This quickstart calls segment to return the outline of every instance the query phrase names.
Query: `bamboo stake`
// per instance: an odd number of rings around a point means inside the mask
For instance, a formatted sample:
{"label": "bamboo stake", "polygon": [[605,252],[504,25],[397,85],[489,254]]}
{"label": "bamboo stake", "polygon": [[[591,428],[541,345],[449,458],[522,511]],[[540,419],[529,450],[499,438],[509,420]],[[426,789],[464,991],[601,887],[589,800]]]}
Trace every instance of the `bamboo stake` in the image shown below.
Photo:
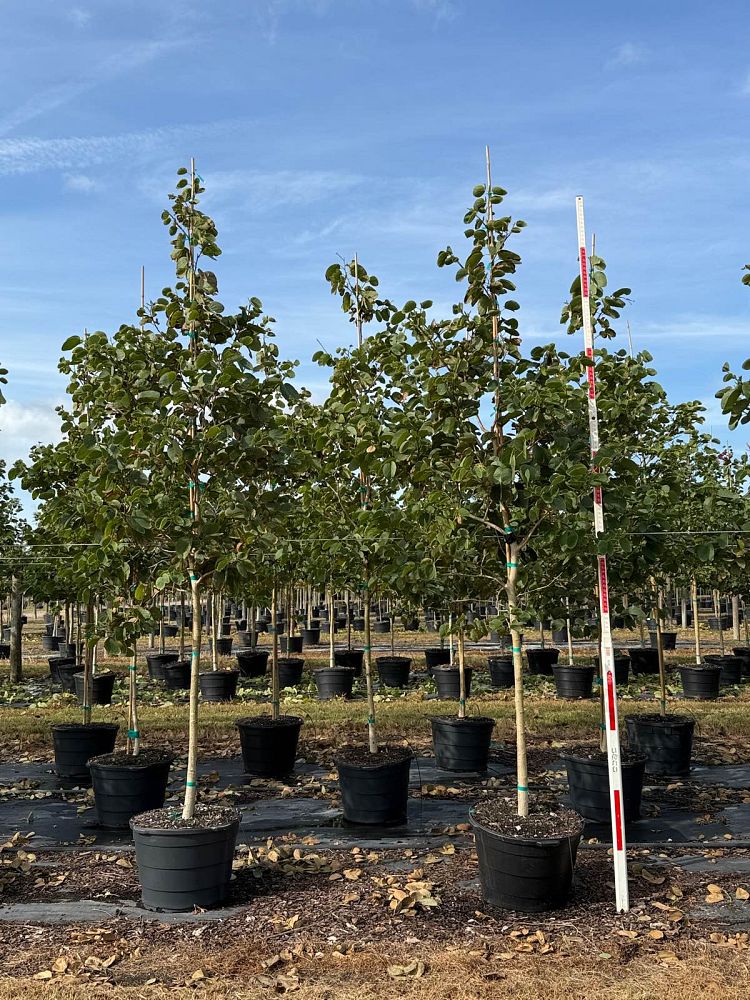
{"label": "bamboo stake", "polygon": [[458,650],[459,688],[459,702],[458,719],[465,719],[466,715],[466,687],[464,629],[463,620],[459,627],[457,644]]}
{"label": "bamboo stake", "polygon": [[573,644],[571,628],[570,607],[569,599],[566,597],[566,627],[567,635],[568,657],[569,665],[573,665],[574,661]]}
{"label": "bamboo stake", "polygon": [[721,598],[717,589],[714,593],[714,602],[716,610],[719,635],[720,651],[722,656],[725,652],[724,632],[722,619]]}
{"label": "bamboo stake", "polygon": [[129,696],[127,754],[136,757],[139,753],[140,739],[137,700],[137,640],[133,641],[133,651],[129,667]]}
{"label": "bamboo stake", "polygon": [[335,665],[335,613],[333,593],[333,587],[329,583],[328,590],[329,628],[329,665],[332,669]]}
{"label": "bamboo stake", "polygon": [[371,635],[371,614],[368,563],[365,559],[364,572],[364,662],[368,708],[368,736],[370,753],[377,754],[378,750],[378,743],[376,730],[372,656]]}

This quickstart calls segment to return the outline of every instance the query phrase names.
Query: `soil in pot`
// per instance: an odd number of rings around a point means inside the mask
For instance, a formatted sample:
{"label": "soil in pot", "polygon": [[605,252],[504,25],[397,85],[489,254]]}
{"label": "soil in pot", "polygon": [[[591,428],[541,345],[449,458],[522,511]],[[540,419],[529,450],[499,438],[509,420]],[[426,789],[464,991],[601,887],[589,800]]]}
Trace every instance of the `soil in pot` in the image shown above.
{"label": "soil in pot", "polygon": [[236,656],[241,677],[256,677],[263,676],[266,672],[269,655],[269,651],[258,649],[253,650],[248,650],[238,651]]}
{"label": "soil in pot", "polygon": [[386,686],[391,687],[403,688],[407,686],[409,682],[409,675],[411,663],[411,659],[406,657],[390,656],[378,657],[376,661],[380,683]]}
{"label": "soil in pot", "polygon": [[131,819],[143,905],[148,909],[169,912],[187,912],[196,908],[209,909],[225,901],[228,894],[232,863],[240,817],[236,808],[198,803],[193,820],[182,820],[180,808],[169,807],[139,814]]}
{"label": "soil in pot", "polygon": [[450,664],[450,648],[434,647],[436,648],[429,648],[424,650],[426,668],[429,674],[436,667]]}
{"label": "soil in pot", "polygon": [[513,660],[512,655],[506,656],[494,656],[488,658],[488,665],[492,687],[499,689],[506,689],[514,687],[515,680]]}
{"label": "soil in pot", "polygon": [[278,660],[279,684],[280,688],[289,688],[299,686],[302,681],[304,665],[304,658],[292,658],[283,658]]}
{"label": "soil in pot", "polygon": [[163,653],[146,653],[146,661],[150,678],[155,681],[164,681],[164,666],[168,663],[172,663],[178,661],[178,653],[174,652],[167,652]]}
{"label": "soil in pot", "polygon": [[187,659],[165,664],[163,668],[164,676],[164,682],[166,690],[182,690],[190,688],[191,661]]}
{"label": "soil in pot", "polygon": [[270,716],[262,715],[238,719],[235,723],[239,732],[244,768],[245,773],[269,777],[282,777],[291,773],[294,769],[300,730],[303,720],[295,716],[282,716],[276,721]]}
{"label": "soil in pot", "polygon": [[[113,690],[116,676],[113,672],[96,673],[92,678],[92,688],[91,701],[92,705],[111,705]],[[76,695],[81,705],[83,705],[84,691],[84,673],[79,669],[73,675]]]}
{"label": "soil in pot", "polygon": [[123,751],[93,757],[89,761],[95,804],[99,825],[109,829],[127,829],[131,818],[138,813],[163,807],[173,756],[162,751],[145,749],[136,756],[132,756]]}
{"label": "soil in pot", "polygon": [[[570,796],[573,809],[587,820],[599,823],[609,823],[611,819],[608,762],[607,755],[598,751],[562,754],[561,758],[566,766]],[[621,756],[623,795],[623,815],[625,823],[638,819],[640,815],[642,788],[646,757],[626,750]]]}
{"label": "soil in pot", "polygon": [[317,689],[318,700],[330,700],[337,697],[349,698],[352,693],[354,678],[354,670],[349,667],[328,667],[315,670],[314,677]]}
{"label": "soil in pot", "polygon": [[530,673],[540,675],[553,676],[552,666],[558,662],[560,650],[553,647],[546,647],[535,649],[526,649],[526,655]]}
{"label": "soil in pot", "polygon": [[92,757],[113,752],[119,726],[112,723],[96,723],[84,724],[66,723],[52,726],[52,731],[56,774],[65,785],[90,785],[91,777],[87,764]]}
{"label": "soil in pot", "polygon": [[[435,680],[439,700],[458,700],[460,696],[460,679],[458,666],[441,666],[433,669],[433,676]],[[470,696],[473,670],[471,667],[465,667],[465,689],[466,697]]]}
{"label": "soil in pot", "polygon": [[635,647],[628,649],[628,655],[630,659],[632,669],[634,674],[659,674],[658,650],[646,647]]}
{"label": "soil in pot", "polygon": [[527,818],[518,817],[513,800],[489,799],[473,807],[468,815],[475,835],[483,899],[487,905],[523,912],[534,913],[563,907],[570,894],[578,848],[584,825],[580,816],[568,809],[560,809],[552,813],[531,812]]}
{"label": "soil in pot", "polygon": [[570,665],[557,663],[553,667],[556,689],[558,697],[570,699],[587,699],[592,697],[594,678],[598,669],[593,665]]}
{"label": "soil in pot", "polygon": [[236,695],[239,673],[238,669],[208,671],[199,673],[199,683],[201,696],[205,702],[224,702],[231,701]]}
{"label": "soil in pot", "polygon": [[690,768],[693,736],[695,721],[687,716],[650,714],[628,716],[625,721],[630,747],[638,753],[646,757],[646,769],[647,773],[679,776],[689,774]]}
{"label": "soil in pot", "polygon": [[436,764],[440,769],[457,772],[485,773],[487,769],[491,737],[494,726],[494,720],[490,718],[473,716],[462,719],[452,716],[436,716],[431,718],[432,733]]}
{"label": "soil in pot", "polygon": [[380,747],[378,754],[371,754],[367,748],[344,748],[333,757],[338,771],[344,817],[346,821],[354,824],[383,826],[400,825],[406,822],[407,812],[410,767],[412,752],[404,747]]}
{"label": "soil in pot", "polygon": [[364,654],[364,650],[358,649],[352,649],[350,650],[338,650],[334,652],[335,665],[353,669],[355,677],[361,676],[363,668]]}
{"label": "soil in pot", "polygon": [[685,698],[696,700],[713,700],[719,696],[722,667],[718,665],[704,664],[705,665],[683,666],[679,667],[682,681],[683,691]]}

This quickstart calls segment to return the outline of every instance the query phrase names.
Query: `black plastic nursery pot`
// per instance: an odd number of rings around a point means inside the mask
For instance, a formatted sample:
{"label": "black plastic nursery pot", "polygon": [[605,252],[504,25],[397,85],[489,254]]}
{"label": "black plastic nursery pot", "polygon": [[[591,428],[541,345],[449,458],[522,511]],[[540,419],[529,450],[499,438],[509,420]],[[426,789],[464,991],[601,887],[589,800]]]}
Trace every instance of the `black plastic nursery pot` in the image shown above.
{"label": "black plastic nursery pot", "polygon": [[321,635],[320,628],[304,628],[302,631],[301,637],[303,641],[303,646],[316,645],[320,643],[320,637]]}
{"label": "black plastic nursery pot", "polygon": [[559,630],[553,630],[551,634],[552,642],[558,644],[562,645],[568,643],[568,632],[567,627]]}
{"label": "black plastic nursery pot", "polygon": [[243,677],[259,677],[264,675],[266,671],[269,654],[268,650],[253,649],[249,650],[238,651],[236,655],[240,674]]}
{"label": "black plastic nursery pot", "polygon": [[[611,818],[610,803],[608,761],[605,754],[598,754],[591,757],[573,754],[562,754],[561,758],[566,766],[572,808],[585,819],[599,823],[609,823]],[[638,755],[628,759],[624,755],[621,763],[623,791],[623,816],[625,824],[639,818],[646,757]]]}
{"label": "black plastic nursery pot", "polygon": [[350,698],[352,693],[354,678],[354,670],[349,667],[340,667],[336,666],[317,669],[314,673],[318,700],[330,700],[337,697]]}
{"label": "black plastic nursery pot", "polygon": [[564,906],[571,892],[575,863],[584,823],[572,824],[576,832],[549,837],[510,835],[491,828],[482,822],[480,806],[474,806],[468,814],[475,837],[483,901],[489,906],[521,912],[534,913],[557,909]]}
{"label": "black plastic nursery pot", "polygon": [[593,665],[570,665],[557,663],[553,667],[557,696],[568,699],[587,699],[592,697],[594,678],[598,669]]}
{"label": "black plastic nursery pot", "polygon": [[82,644],[78,645],[74,642],[62,642],[57,646],[61,655],[67,658],[74,658],[79,657],[82,653],[83,648]]}
{"label": "black plastic nursery pot", "polygon": [[450,648],[435,647],[424,650],[425,662],[428,673],[431,673],[434,668],[440,666],[450,664]]}
{"label": "black plastic nursery pot", "polygon": [[727,686],[740,684],[743,680],[743,674],[744,660],[741,656],[727,655],[709,655],[704,657],[704,661],[708,664],[721,666],[720,686]]}
{"label": "black plastic nursery pot", "polygon": [[[91,705],[109,705],[111,702],[116,675],[111,672],[96,673],[92,678],[91,695]],[[84,691],[84,674],[79,668],[73,675],[76,695],[81,705],[83,705]]]}
{"label": "black plastic nursery pot", "polygon": [[164,682],[164,666],[169,663],[175,663],[178,659],[178,653],[174,652],[166,652],[164,653],[146,653],[146,659],[149,676],[152,680]]}
{"label": "black plastic nursery pot", "polygon": [[406,657],[392,656],[385,656],[376,658],[376,662],[380,683],[386,686],[402,688],[407,686],[409,682],[409,675],[411,663],[411,659]]}
{"label": "black plastic nursery pot", "polygon": [[435,759],[438,767],[446,771],[485,773],[487,769],[492,732],[494,727],[494,720],[486,717],[471,717],[460,719],[454,716],[433,716],[431,721]]}
{"label": "black plastic nursery pot", "polygon": [[354,748],[340,751],[334,759],[338,772],[344,817],[347,822],[360,825],[385,826],[400,825],[406,823],[409,785],[409,777],[412,754],[410,750],[399,747],[382,747],[377,754],[371,754],[367,748]]}
{"label": "black plastic nursery pot", "polygon": [[741,657],[743,660],[743,671],[746,676],[750,674],[750,647],[746,646],[742,646],[740,647],[734,647],[732,651],[733,655]]}
{"label": "black plastic nursery pot", "polygon": [[704,664],[703,665],[685,666],[680,667],[684,698],[696,700],[715,700],[719,695],[722,667],[718,665]]}
{"label": "black plastic nursery pot", "polygon": [[488,664],[491,683],[493,687],[500,689],[506,689],[514,687],[515,680],[513,660],[512,655],[506,656],[494,656],[488,658]]}
{"label": "black plastic nursery pot", "polygon": [[99,825],[109,829],[128,829],[130,818],[142,812],[163,807],[172,759],[170,754],[157,751],[145,751],[137,756],[129,756],[123,752],[94,757],[89,760],[95,806]]}
{"label": "black plastic nursery pot", "polygon": [[163,668],[164,676],[164,682],[166,690],[182,690],[190,688],[191,662],[188,658],[184,660],[179,660],[165,664]]}
{"label": "black plastic nursery pot", "polygon": [[[629,684],[629,676],[631,661],[629,656],[621,652],[616,652],[614,656],[614,663],[615,681],[617,686],[623,686]],[[598,673],[600,670],[599,656],[594,656],[594,664]]]}
{"label": "black plastic nursery pot", "polygon": [[250,649],[254,648],[257,642],[257,634],[255,637],[251,632],[244,630],[238,630],[235,634],[236,645],[239,650]]}
{"label": "black plastic nursery pot", "polygon": [[651,774],[676,775],[687,775],[690,770],[693,735],[695,723],[693,719],[685,716],[661,716],[656,714],[627,716],[626,727],[630,747],[638,753],[646,757],[646,771]]}
{"label": "black plastic nursery pot", "polygon": [[10,643],[0,643],[0,659],[10,659]]}
{"label": "black plastic nursery pot", "polygon": [[354,617],[352,620],[352,627],[353,631],[363,632],[365,627],[365,623],[364,618],[360,617]]}
{"label": "black plastic nursery pot", "polygon": [[56,676],[63,692],[71,694],[76,694],[76,687],[75,678],[76,674],[80,673],[80,665],[70,658],[65,658],[65,662],[58,665],[56,669]]}
{"label": "black plastic nursery pot", "polygon": [[303,722],[302,718],[295,716],[281,716],[276,720],[267,715],[239,718],[235,723],[239,733],[244,769],[245,773],[267,777],[282,777],[291,773],[294,769],[300,730]]}
{"label": "black plastic nursery pot", "polygon": [[385,634],[390,632],[391,626],[390,619],[384,619],[382,620],[373,622],[371,626],[372,632],[378,634]]}
{"label": "black plastic nursery pot", "polygon": [[[458,700],[460,696],[460,679],[458,666],[441,666],[433,669],[433,675],[437,688],[438,698],[442,700]],[[465,693],[467,697],[470,695],[473,670],[469,667],[465,667]]]}
{"label": "black plastic nursery pot", "polygon": [[169,638],[173,638],[177,636],[179,629],[178,625],[174,624],[164,624],[163,629],[164,636]]}
{"label": "black plastic nursery pot", "polygon": [[41,642],[42,650],[46,652],[53,652],[59,650],[60,640],[60,636],[44,635],[41,638]]}
{"label": "black plastic nursery pot", "polygon": [[[677,632],[672,632],[662,631],[662,648],[665,650],[675,650],[676,648]],[[657,633],[654,631],[649,632],[651,647],[656,649],[658,640]]]}
{"label": "black plastic nursery pot", "polygon": [[280,688],[297,687],[302,681],[304,665],[304,658],[291,658],[278,659],[278,664],[279,684]]}
{"label": "black plastic nursery pot", "polygon": [[72,784],[87,785],[91,784],[91,775],[87,763],[92,757],[113,752],[119,725],[111,723],[91,723],[87,724],[65,723],[52,726],[52,732],[56,773],[63,782]]}
{"label": "black plastic nursery pot", "polygon": [[239,673],[238,669],[224,670],[208,671],[199,673],[199,684],[201,696],[205,702],[225,702],[230,701],[236,696]]}
{"label": "black plastic nursery pot", "polygon": [[225,901],[228,894],[232,863],[240,816],[232,807],[198,804],[192,821],[181,821],[181,810],[171,807],[137,815],[130,820],[135,846],[143,906],[148,909],[169,912],[187,912],[197,907],[209,909]]}
{"label": "black plastic nursery pot", "polygon": [[74,657],[55,656],[48,658],[48,661],[51,677],[54,682],[61,683],[59,675],[59,668],[62,666],[76,666],[76,661]]}
{"label": "black plastic nursery pot", "polygon": [[364,650],[358,649],[353,649],[349,650],[336,650],[334,653],[334,661],[336,666],[347,667],[351,668],[354,672],[355,677],[361,676],[363,668],[364,656]]}
{"label": "black plastic nursery pot", "polygon": [[544,647],[546,648],[527,649],[526,654],[530,673],[540,675],[553,676],[553,665],[557,663],[560,651],[556,648],[552,647]]}
{"label": "black plastic nursery pot", "polygon": [[233,637],[229,636],[223,636],[215,639],[217,656],[230,656],[232,652]]}
{"label": "black plastic nursery pot", "polygon": [[419,631],[419,618],[408,618],[403,620],[402,624],[405,631]]}
{"label": "black plastic nursery pot", "polygon": [[658,651],[657,649],[646,647],[636,647],[628,649],[631,666],[634,674],[658,674],[659,670]]}
{"label": "black plastic nursery pot", "polygon": [[303,635],[297,636],[282,636],[280,640],[280,648],[282,652],[289,653],[301,653],[303,648]]}

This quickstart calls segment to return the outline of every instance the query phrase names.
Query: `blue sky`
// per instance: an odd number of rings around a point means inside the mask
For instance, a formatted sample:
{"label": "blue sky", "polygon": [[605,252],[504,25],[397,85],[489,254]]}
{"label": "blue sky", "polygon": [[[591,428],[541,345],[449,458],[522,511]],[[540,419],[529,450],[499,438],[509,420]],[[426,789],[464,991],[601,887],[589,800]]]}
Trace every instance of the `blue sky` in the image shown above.
{"label": "blue sky", "polygon": [[[714,432],[742,447],[745,435],[729,436],[713,400],[725,359],[737,365],[750,353],[750,291],[739,284],[741,266],[750,260],[750,132],[750,64],[746,0],[725,0],[710,8],[693,0],[632,1],[618,8],[555,0],[465,0],[147,0],[0,0],[3,27],[0,92],[0,360],[10,371],[7,406],[0,409],[0,455],[11,460],[56,433],[54,405],[63,398],[64,382],[55,370],[61,342],[84,328],[111,330],[131,318],[138,303],[140,265],[146,268],[147,293],[155,295],[170,278],[167,235],[158,217],[177,168],[193,155],[209,189],[204,207],[217,218],[224,253],[219,264],[221,298],[229,308],[256,294],[276,319],[283,352],[305,362],[321,342],[328,348],[349,340],[351,332],[322,280],[328,263],[357,253],[391,299],[430,298],[447,309],[456,289],[434,264],[438,248],[461,244],[461,217],[474,184],[483,180],[485,143],[492,148],[494,179],[509,190],[508,208],[530,224],[516,246],[524,258],[518,294],[526,337],[559,337],[559,310],[576,269],[575,194],[585,195],[588,225],[609,265],[610,281],[634,289],[628,313],[636,347],[648,348],[673,399],[705,399]],[[302,364],[301,380],[321,392],[321,369]]]}

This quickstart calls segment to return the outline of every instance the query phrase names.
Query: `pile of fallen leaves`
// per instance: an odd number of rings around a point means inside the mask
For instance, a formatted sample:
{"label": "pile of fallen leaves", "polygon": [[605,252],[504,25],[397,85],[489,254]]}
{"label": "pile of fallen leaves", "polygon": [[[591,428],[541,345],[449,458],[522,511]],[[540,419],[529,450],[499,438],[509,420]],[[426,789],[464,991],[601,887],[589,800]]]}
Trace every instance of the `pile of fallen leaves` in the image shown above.
{"label": "pile of fallen leaves", "polygon": [[36,859],[36,854],[27,852],[22,845],[26,844],[35,835],[16,832],[11,839],[0,846],[0,893],[19,878],[29,874]]}

